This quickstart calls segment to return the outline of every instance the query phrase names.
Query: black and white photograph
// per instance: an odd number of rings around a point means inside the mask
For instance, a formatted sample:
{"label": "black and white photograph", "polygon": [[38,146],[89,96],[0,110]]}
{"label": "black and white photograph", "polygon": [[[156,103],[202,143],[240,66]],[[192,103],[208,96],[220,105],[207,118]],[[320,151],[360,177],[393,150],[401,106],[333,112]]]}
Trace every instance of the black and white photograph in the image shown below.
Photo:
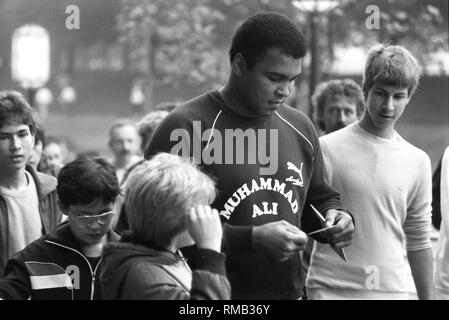
{"label": "black and white photograph", "polygon": [[449,300],[449,0],[0,0],[0,300],[169,300],[173,303],[154,306],[176,319],[279,318],[284,305],[289,314],[315,300],[377,300],[388,301]]}

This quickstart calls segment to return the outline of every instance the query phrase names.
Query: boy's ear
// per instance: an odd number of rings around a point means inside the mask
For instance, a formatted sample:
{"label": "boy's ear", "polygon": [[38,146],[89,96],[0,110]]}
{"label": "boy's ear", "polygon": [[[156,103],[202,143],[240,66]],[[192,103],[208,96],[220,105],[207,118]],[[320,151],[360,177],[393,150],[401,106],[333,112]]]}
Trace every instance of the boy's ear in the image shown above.
{"label": "boy's ear", "polygon": [[240,76],[243,74],[247,67],[246,61],[241,53],[237,53],[234,57],[231,68],[232,68],[232,71],[235,75]]}

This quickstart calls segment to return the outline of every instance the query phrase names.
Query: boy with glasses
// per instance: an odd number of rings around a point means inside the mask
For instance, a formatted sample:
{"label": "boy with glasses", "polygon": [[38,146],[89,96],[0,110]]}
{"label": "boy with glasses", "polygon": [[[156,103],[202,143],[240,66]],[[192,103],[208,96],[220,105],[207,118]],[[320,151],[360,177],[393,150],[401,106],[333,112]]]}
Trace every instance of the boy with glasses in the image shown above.
{"label": "boy with glasses", "polygon": [[24,249],[13,256],[6,264],[4,278],[0,280],[0,299],[68,299],[74,300],[89,299],[94,300],[103,298],[98,278],[101,267],[101,256],[103,245],[111,241],[118,240],[118,236],[111,230],[114,203],[120,191],[119,184],[113,166],[102,158],[90,158],[86,157],[75,160],[62,168],[58,177],[57,193],[61,210],[68,216],[68,221],[62,224],[51,233],[30,244]]}

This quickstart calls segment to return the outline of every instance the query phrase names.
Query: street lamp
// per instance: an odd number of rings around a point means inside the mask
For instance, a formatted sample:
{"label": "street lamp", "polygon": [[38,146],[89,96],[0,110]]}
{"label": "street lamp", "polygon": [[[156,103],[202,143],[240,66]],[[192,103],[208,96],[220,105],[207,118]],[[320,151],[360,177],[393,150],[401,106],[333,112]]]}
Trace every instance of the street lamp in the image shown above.
{"label": "street lamp", "polygon": [[18,82],[28,93],[28,99],[31,106],[34,104],[34,97],[36,90],[44,85],[48,81],[50,74],[50,44],[48,32],[41,26],[34,24],[27,24],[15,30],[12,36],[12,79]]}
{"label": "street lamp", "polygon": [[309,115],[312,115],[313,109],[312,111],[311,97],[314,89],[317,84],[318,80],[319,68],[318,50],[319,52],[318,43],[317,32],[318,26],[317,22],[319,14],[325,13],[333,9],[338,6],[338,2],[334,0],[304,0],[302,1],[292,1],[293,5],[300,10],[308,14],[310,23],[310,53],[311,57],[310,62],[309,89]]}

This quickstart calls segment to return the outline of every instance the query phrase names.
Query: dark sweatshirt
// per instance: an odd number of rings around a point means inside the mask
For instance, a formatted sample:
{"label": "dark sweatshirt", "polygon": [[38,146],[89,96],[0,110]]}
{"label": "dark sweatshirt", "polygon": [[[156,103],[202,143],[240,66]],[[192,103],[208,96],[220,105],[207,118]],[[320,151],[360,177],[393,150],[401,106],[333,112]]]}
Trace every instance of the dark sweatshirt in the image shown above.
{"label": "dark sweatshirt", "polygon": [[103,249],[103,267],[101,275],[101,281],[105,299],[138,300],[222,300],[230,299],[230,286],[226,276],[224,258],[223,254],[207,249],[201,249],[197,250],[199,266],[192,273],[183,258],[179,255],[165,250],[158,250],[142,244],[125,241],[108,245]]}
{"label": "dark sweatshirt", "polygon": [[[83,254],[78,241],[74,236],[67,222],[64,222],[49,234],[35,241],[17,253],[7,262],[4,277],[0,279],[0,298],[14,300],[30,299],[35,300],[102,300],[103,296],[100,287],[99,278],[102,262],[100,258],[88,258]],[[107,242],[118,241],[119,236],[110,230],[107,236]]]}

